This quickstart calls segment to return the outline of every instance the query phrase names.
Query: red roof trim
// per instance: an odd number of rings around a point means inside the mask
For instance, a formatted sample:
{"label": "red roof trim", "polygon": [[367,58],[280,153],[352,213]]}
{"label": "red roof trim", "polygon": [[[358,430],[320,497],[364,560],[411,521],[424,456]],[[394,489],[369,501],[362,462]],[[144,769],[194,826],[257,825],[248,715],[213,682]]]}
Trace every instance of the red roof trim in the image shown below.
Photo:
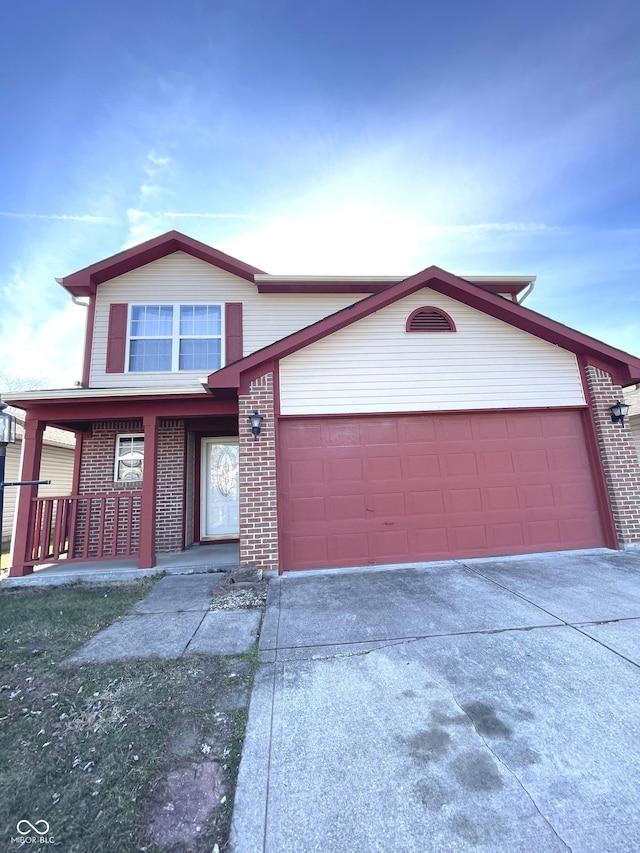
{"label": "red roof trim", "polygon": [[31,418],[44,421],[50,425],[55,424],[70,426],[93,421],[110,421],[124,419],[138,419],[149,413],[166,419],[179,418],[202,417],[216,418],[220,415],[237,414],[238,404],[235,396],[217,398],[207,394],[198,393],[191,395],[184,394],[171,396],[139,395],[127,397],[120,397],[116,388],[112,396],[97,398],[76,396],[72,391],[67,398],[49,399],[35,399],[29,398],[15,401],[15,405],[29,412]]}
{"label": "red roof trim", "polygon": [[95,315],[95,296],[90,296],[87,308],[88,313],[85,330],[84,357],[83,362],[82,383],[82,387],[89,387],[90,379],[92,349]]}
{"label": "red roof trim", "polygon": [[94,294],[98,285],[178,251],[182,251],[205,262],[252,282],[255,274],[261,274],[263,271],[204,244],[177,231],[171,231],[108,258],[63,278],[60,283],[71,293],[76,296],[88,296]]}
{"label": "red roof trim", "polygon": [[640,381],[640,359],[630,355],[491,292],[484,284],[468,282],[435,266],[431,266],[417,274],[355,303],[208,376],[208,388],[239,388],[242,374],[266,362],[283,358],[425,287],[430,288],[535,336],[575,353],[603,360],[608,364],[617,384],[626,385]]}
{"label": "red roof trim", "polygon": [[[394,281],[382,281],[345,278],[341,280],[324,280],[320,278],[316,280],[302,279],[298,281],[287,278],[270,277],[268,281],[257,280],[256,285],[259,293],[343,293],[347,294],[356,293],[378,293],[404,279],[398,278]],[[468,280],[471,284],[482,287],[496,294],[504,294],[517,295],[530,286],[530,281],[523,282],[501,281],[476,281]]]}
{"label": "red roof trim", "polygon": [[307,281],[301,282],[278,280],[272,280],[268,282],[257,281],[256,285],[259,293],[324,293],[367,294],[376,293],[386,289],[394,284],[393,282],[382,282],[350,281],[346,279],[342,281],[326,281],[320,280],[311,282]]}
{"label": "red roof trim", "polygon": [[494,282],[483,282],[471,282],[469,283],[479,285],[495,293],[500,294],[508,293],[513,295],[517,295],[530,286],[528,283]]}

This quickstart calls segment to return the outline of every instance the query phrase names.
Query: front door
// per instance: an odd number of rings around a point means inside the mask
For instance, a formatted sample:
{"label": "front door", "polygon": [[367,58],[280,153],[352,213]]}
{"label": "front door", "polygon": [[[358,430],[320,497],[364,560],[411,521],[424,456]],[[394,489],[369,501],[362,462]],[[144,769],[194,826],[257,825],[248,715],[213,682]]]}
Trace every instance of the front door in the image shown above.
{"label": "front door", "polygon": [[207,438],[202,440],[201,457],[202,462],[201,481],[201,520],[200,539],[235,538],[239,537],[239,514],[238,491],[239,478],[238,467],[238,438]]}

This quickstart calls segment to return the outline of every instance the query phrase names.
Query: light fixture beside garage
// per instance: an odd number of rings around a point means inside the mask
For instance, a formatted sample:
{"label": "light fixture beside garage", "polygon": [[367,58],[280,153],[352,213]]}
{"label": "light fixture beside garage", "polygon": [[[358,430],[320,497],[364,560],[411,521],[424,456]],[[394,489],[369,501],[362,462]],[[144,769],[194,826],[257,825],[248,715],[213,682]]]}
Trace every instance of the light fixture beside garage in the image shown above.
{"label": "light fixture beside garage", "polygon": [[627,416],[629,411],[629,405],[616,400],[615,404],[609,407],[611,414],[611,419],[613,423],[619,423],[623,426],[625,416]]}
{"label": "light fixture beside garage", "polygon": [[251,430],[254,436],[254,440],[258,441],[258,436],[261,431],[261,426],[264,419],[262,415],[255,410],[248,418],[251,424]]}

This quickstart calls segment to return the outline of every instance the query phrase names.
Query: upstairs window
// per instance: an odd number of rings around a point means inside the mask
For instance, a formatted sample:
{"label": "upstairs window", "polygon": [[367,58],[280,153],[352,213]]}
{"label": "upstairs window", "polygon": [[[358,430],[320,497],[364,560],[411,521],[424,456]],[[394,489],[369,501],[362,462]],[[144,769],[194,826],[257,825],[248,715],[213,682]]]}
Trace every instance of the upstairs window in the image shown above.
{"label": "upstairs window", "polygon": [[222,306],[205,304],[151,304],[147,305],[131,305],[130,310],[128,343],[129,347],[128,364],[130,372],[215,371],[222,366]]}
{"label": "upstairs window", "polygon": [[450,316],[440,309],[432,307],[421,307],[412,312],[407,320],[406,327],[406,332],[456,332],[454,322]]}

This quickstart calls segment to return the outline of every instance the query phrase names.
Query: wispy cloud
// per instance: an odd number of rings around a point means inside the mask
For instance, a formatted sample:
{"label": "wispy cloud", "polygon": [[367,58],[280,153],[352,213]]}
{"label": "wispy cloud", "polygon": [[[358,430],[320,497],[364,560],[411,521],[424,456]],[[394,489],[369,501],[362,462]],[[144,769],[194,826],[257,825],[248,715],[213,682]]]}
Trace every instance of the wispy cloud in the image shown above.
{"label": "wispy cloud", "polygon": [[155,199],[167,192],[166,185],[171,169],[171,157],[160,155],[154,148],[148,151],[142,166],[144,177],[138,187],[138,197],[126,211],[128,226],[124,249],[158,235],[167,229],[166,216],[160,211],[152,209],[159,203]]}
{"label": "wispy cloud", "polygon": [[29,212],[0,211],[0,217],[16,219],[29,219],[55,221],[68,221],[83,222],[101,224],[118,224],[119,220],[115,218],[88,214],[44,214]]}
{"label": "wispy cloud", "polygon": [[53,299],[44,299],[44,287],[36,283],[46,281],[38,261],[25,268],[20,265],[15,266],[10,279],[2,289],[4,312],[2,319],[0,341],[0,363],[8,376],[23,379],[27,378],[42,381],[46,387],[71,387],[81,373],[81,356],[87,311],[62,298],[61,288],[59,298],[56,290],[51,291]]}
{"label": "wispy cloud", "polygon": [[524,233],[528,234],[545,233],[557,233],[560,229],[556,226],[552,226],[542,223],[510,222],[491,222],[489,223],[476,223],[460,225],[431,225],[423,227],[426,233],[459,234],[506,233]]}
{"label": "wispy cloud", "polygon": [[222,213],[210,212],[176,212],[168,211],[161,214],[170,219],[201,219],[224,220],[242,220],[269,223],[293,223],[293,220],[289,220],[281,217],[265,217],[248,214]]}
{"label": "wispy cloud", "polygon": [[[192,212],[162,211],[155,214],[130,207],[128,214],[129,222],[135,226],[147,217],[158,221],[162,218],[173,219],[233,220],[250,221],[273,224],[295,224],[296,220],[283,217],[271,217],[237,213],[213,212]],[[493,222],[489,223],[475,223],[463,225],[423,225],[424,233],[450,233],[454,234],[496,232],[509,233],[513,232],[540,233],[557,232],[560,228],[542,223],[508,222]],[[35,219],[57,221],[74,221],[101,224],[120,224],[120,220],[116,218],[89,214],[45,214],[22,212],[0,211],[0,217],[19,219]],[[140,189],[143,196],[163,191],[161,187],[143,184]]]}
{"label": "wispy cloud", "polygon": [[157,167],[156,171],[169,165],[170,161],[169,157],[158,155],[154,148],[147,154],[147,159],[150,165],[147,166],[147,171],[152,173],[153,167]]}

